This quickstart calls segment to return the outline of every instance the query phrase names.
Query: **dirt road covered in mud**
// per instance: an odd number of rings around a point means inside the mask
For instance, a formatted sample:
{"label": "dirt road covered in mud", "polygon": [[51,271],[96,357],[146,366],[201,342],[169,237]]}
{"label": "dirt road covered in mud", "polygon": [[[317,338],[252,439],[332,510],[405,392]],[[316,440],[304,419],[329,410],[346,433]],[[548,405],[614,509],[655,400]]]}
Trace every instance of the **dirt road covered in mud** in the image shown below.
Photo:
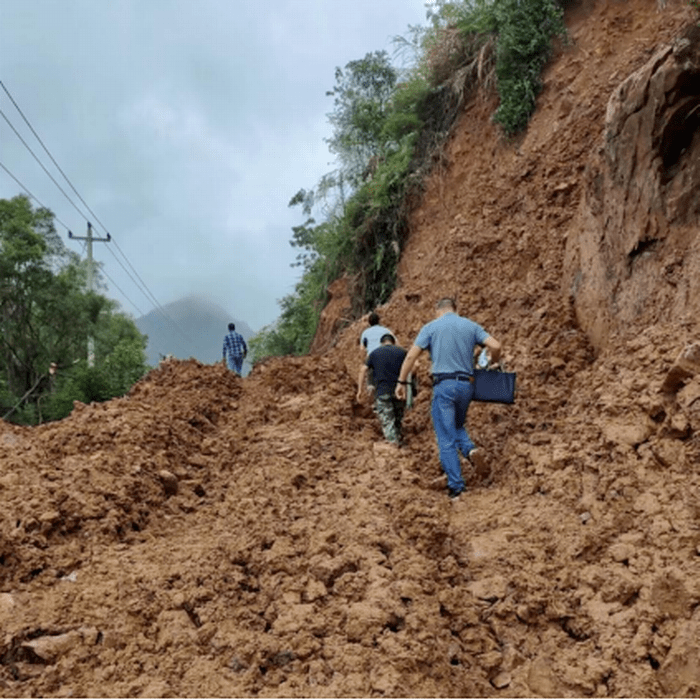
{"label": "dirt road covered in mud", "polygon": [[[582,4],[568,19],[574,41],[549,67],[539,109],[524,140],[504,144],[488,119],[495,102],[482,96],[470,103],[416,213],[400,270],[401,286],[380,313],[404,346],[410,344],[440,295],[457,294],[461,309],[504,342],[508,366],[518,372],[519,396],[515,407],[472,405],[469,418],[472,437],[489,451],[491,475],[484,481],[467,472],[468,492],[454,503],[445,494],[428,413],[430,397],[427,362],[420,365],[421,393],[405,421],[405,449],[385,444],[370,408],[354,401],[360,322],[317,340],[317,355],[266,361],[242,380],[218,366],[168,360],[123,398],[102,405],[80,406],[64,421],[28,430],[0,423],[0,693],[4,696],[240,696],[327,697],[350,696],[606,697],[697,695],[700,690],[699,616],[700,590],[700,369],[693,274],[699,240],[687,220],[635,259],[628,272],[638,294],[636,316],[622,279],[614,300],[624,312],[624,325],[612,310],[598,316],[586,280],[595,279],[590,242],[576,249],[595,221],[594,184],[602,177],[607,105],[614,90],[689,24],[688,7],[638,1]],[[336,329],[347,305],[339,283],[321,328]],[[578,289],[586,289],[585,304],[575,303]]]}

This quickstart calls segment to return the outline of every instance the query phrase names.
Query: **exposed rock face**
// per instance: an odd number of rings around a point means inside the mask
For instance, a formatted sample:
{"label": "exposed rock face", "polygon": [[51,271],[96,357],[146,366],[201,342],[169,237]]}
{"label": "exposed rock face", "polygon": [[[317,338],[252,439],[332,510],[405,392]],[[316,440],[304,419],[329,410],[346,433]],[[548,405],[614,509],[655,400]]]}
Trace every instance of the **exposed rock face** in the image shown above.
{"label": "exposed rock face", "polygon": [[[686,297],[699,292],[696,273],[700,271],[700,251],[690,249],[697,235],[694,229],[700,219],[700,27],[691,26],[671,43],[660,47],[646,64],[624,79],[612,93],[607,106],[602,143],[590,162],[577,228],[581,233],[568,239],[567,270],[579,320],[597,346],[603,345],[609,333],[638,318],[652,305],[656,312],[684,313]],[[678,278],[681,264],[684,270],[682,283]]]}

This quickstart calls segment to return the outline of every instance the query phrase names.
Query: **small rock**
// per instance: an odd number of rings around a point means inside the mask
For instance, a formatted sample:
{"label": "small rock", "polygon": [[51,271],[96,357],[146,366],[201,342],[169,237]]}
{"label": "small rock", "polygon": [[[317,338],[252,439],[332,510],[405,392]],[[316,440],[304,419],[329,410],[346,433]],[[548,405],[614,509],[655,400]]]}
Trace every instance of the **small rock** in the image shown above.
{"label": "small rock", "polygon": [[552,370],[562,369],[562,368],[566,367],[566,362],[562,358],[558,357],[551,357],[549,360],[550,366]]}
{"label": "small rock", "polygon": [[39,516],[39,521],[45,524],[52,523],[60,519],[61,516],[59,512],[55,510],[45,512]]}
{"label": "small rock", "polygon": [[491,680],[491,684],[497,689],[502,689],[509,686],[511,682],[511,675],[507,672],[500,672]]}
{"label": "small rock", "polygon": [[660,388],[660,392],[669,394],[678,392],[682,388],[686,381],[696,374],[700,373],[700,344],[696,343],[686,346],[679,354],[669,371]]}
{"label": "small rock", "polygon": [[82,643],[83,639],[81,634],[77,630],[73,630],[67,633],[58,635],[48,635],[26,642],[23,647],[31,650],[40,658],[48,663],[52,663],[57,660],[59,656],[63,655]]}
{"label": "small rock", "polygon": [[308,583],[304,592],[304,598],[306,602],[312,602],[324,597],[328,594],[328,590],[323,582],[313,578],[311,578]]}
{"label": "small rock", "polygon": [[683,439],[689,436],[691,432],[691,427],[689,422],[685,415],[680,413],[673,416],[668,427],[668,437],[676,439]]}
{"label": "small rock", "polygon": [[584,525],[588,523],[592,518],[592,516],[590,512],[584,512],[579,516],[581,521]]}
{"label": "small rock", "polygon": [[178,490],[178,480],[176,476],[167,470],[161,470],[158,474],[163,486],[165,492],[167,496],[172,496],[177,494]]}
{"label": "small rock", "polygon": [[608,549],[614,561],[619,563],[630,560],[634,555],[636,550],[633,545],[625,543],[615,543]]}
{"label": "small rock", "polygon": [[295,654],[291,651],[281,651],[271,656],[269,660],[271,664],[278,667],[282,667],[290,663],[296,659]]}
{"label": "small rock", "polygon": [[91,645],[96,645],[100,636],[100,632],[97,628],[93,627],[81,627],[78,631],[82,636],[84,643]]}
{"label": "small rock", "polygon": [[247,668],[246,665],[241,662],[238,657],[234,656],[229,663],[229,668],[234,672],[239,672],[243,671]]}
{"label": "small rock", "polygon": [[490,578],[480,579],[470,583],[466,588],[477,598],[488,601],[493,601],[505,598],[507,590],[507,581],[501,576],[495,576]]}
{"label": "small rock", "polygon": [[14,617],[15,601],[12,595],[8,593],[0,593],[0,628],[2,627],[5,621],[9,621]]}

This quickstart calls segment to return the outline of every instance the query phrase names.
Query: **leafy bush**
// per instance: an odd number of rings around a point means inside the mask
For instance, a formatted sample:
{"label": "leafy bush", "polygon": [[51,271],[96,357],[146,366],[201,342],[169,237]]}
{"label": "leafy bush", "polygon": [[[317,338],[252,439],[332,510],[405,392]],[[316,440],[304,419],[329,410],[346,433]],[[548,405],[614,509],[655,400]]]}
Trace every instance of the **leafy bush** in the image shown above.
{"label": "leafy bush", "polygon": [[541,72],[551,53],[552,38],[566,34],[561,5],[554,0],[477,0],[473,2],[457,3],[437,0],[431,16],[433,27],[426,35],[425,42],[431,52],[434,76],[442,76],[442,70],[453,71],[460,66],[476,59],[478,54],[491,38],[495,38],[496,53],[495,70],[500,104],[494,115],[494,121],[500,124],[507,135],[513,135],[525,127],[535,107],[536,98],[541,88]]}
{"label": "leafy bush", "polygon": [[506,134],[514,134],[525,128],[535,108],[536,98],[541,89],[541,72],[550,55],[553,37],[565,33],[561,8],[552,0],[497,0],[493,3],[498,30],[496,72],[501,101],[493,119],[501,125]]}
{"label": "leafy bush", "polygon": [[[337,155],[338,169],[324,176],[314,190],[301,190],[290,200],[290,206],[301,206],[307,221],[293,229],[292,245],[300,249],[297,261],[304,273],[294,292],[281,300],[282,314],[275,324],[262,330],[251,342],[253,360],[276,354],[302,354],[308,351],[332,281],[344,274],[355,281],[353,314],[358,315],[386,301],[396,286],[396,270],[407,231],[408,202],[414,192],[420,191],[422,177],[428,172],[434,154],[446,137],[470,86],[495,82],[501,101],[493,118],[509,136],[526,127],[541,86],[540,73],[550,54],[552,38],[565,33],[561,8],[555,0],[471,0],[456,2],[435,0],[430,4],[428,28],[409,27],[409,37],[396,40],[400,47],[416,54],[412,67],[401,73],[391,66],[386,52],[375,52],[335,70],[336,87],[327,93],[334,97],[334,110],[328,115],[334,134],[328,141],[330,151]],[[326,219],[318,225],[311,214],[321,209]]]}
{"label": "leafy bush", "polygon": [[83,403],[100,402],[125,395],[130,389],[149,369],[145,360],[145,341],[141,338],[122,338],[104,361],[91,368],[84,359],[79,361],[72,368],[59,372],[55,389],[44,402],[46,406],[43,410],[43,418],[51,420],[61,419],[69,415],[73,409],[73,401],[79,401]]}

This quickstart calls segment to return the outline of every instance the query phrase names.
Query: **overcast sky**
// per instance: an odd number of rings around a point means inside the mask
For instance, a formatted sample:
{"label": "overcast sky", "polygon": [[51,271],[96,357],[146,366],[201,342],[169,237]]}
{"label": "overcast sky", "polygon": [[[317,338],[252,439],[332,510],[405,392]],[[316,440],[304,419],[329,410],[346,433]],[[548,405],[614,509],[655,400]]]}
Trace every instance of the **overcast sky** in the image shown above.
{"label": "overcast sky", "polygon": [[[104,229],[85,208],[47,156],[4,91],[0,90],[0,108],[85,216],[76,211],[0,115],[0,162],[76,235],[86,235],[86,218],[92,221],[98,236],[110,231],[116,244],[95,243],[95,257],[112,280],[106,293],[135,318],[152,310],[155,304],[137,284],[142,282],[162,306],[193,293],[206,295],[256,331],[279,317],[278,299],[293,291],[300,269],[290,267],[297,253],[290,245],[291,227],[304,221],[301,210],[286,205],[299,188],[312,188],[334,166],[324,138],[331,136],[326,114],[331,111],[335,69],[378,49],[394,53],[393,36],[407,34],[408,25],[425,25],[425,0],[4,0],[0,0],[0,79],[75,188],[103,225]],[[24,191],[0,168],[0,198],[10,198]],[[70,249],[83,254],[85,245],[67,239],[65,226],[56,225]],[[121,258],[120,249],[138,274]]]}

